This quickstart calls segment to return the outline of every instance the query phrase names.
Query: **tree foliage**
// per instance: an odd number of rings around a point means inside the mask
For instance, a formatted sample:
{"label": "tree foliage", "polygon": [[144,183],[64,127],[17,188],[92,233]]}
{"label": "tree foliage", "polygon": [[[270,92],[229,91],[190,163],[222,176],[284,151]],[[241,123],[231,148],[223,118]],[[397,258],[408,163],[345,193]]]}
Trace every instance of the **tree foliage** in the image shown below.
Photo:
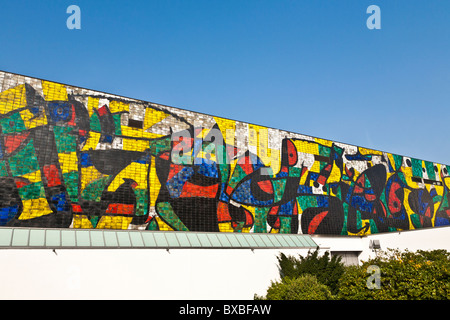
{"label": "tree foliage", "polygon": [[[339,282],[339,291],[337,295],[338,299],[364,300],[368,299],[389,300],[429,300],[450,299],[450,254],[445,250],[421,251],[414,252],[394,250],[389,250],[380,253],[378,256],[365,262],[360,266],[349,267],[342,276]],[[367,280],[370,275],[367,271],[370,265],[376,265],[381,272],[380,275],[380,285],[379,289],[369,289],[367,286]]]}
{"label": "tree foliage", "polygon": [[[281,281],[272,282],[265,297],[259,297],[255,295],[255,299],[280,300],[336,299],[341,300],[450,300],[450,253],[445,250],[418,251],[414,252],[388,249],[387,251],[380,251],[377,256],[361,263],[357,266],[344,266],[341,262],[339,257],[330,257],[327,252],[320,256],[318,250],[299,257],[287,256],[281,253],[277,258],[279,263],[279,270]],[[377,287],[369,286],[368,280],[373,276],[372,270],[375,265],[378,271],[379,281]]]}
{"label": "tree foliage", "polygon": [[345,270],[345,268],[339,256],[332,256],[332,258],[327,250],[323,255],[319,256],[319,250],[312,251],[314,252],[309,251],[305,257],[300,255],[298,259],[292,256],[287,256],[282,253],[277,257],[279,265],[279,272],[282,279],[286,277],[291,278],[296,278],[306,274],[309,274],[315,276],[319,282],[329,287],[333,295],[338,292],[338,288],[339,280]]}
{"label": "tree foliage", "polygon": [[254,296],[256,300],[328,300],[333,298],[331,292],[327,286],[319,282],[315,276],[309,274],[305,274],[295,278],[285,277],[280,281],[271,283],[271,285],[268,289],[265,297]]}

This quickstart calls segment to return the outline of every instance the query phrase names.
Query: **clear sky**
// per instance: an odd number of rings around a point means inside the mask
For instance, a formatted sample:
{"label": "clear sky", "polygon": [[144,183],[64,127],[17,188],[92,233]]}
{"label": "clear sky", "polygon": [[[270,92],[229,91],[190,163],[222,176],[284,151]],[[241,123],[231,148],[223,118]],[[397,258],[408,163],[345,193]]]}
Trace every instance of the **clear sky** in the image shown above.
{"label": "clear sky", "polygon": [[[83,0],[12,1],[0,0],[0,69],[8,71],[228,118],[281,129],[446,164],[450,164],[450,89],[450,1],[314,0],[194,0],[101,1]],[[81,8],[81,30],[68,30],[66,8],[73,3]],[[371,16],[365,11],[372,3],[381,9],[381,29],[368,30],[366,20]]]}

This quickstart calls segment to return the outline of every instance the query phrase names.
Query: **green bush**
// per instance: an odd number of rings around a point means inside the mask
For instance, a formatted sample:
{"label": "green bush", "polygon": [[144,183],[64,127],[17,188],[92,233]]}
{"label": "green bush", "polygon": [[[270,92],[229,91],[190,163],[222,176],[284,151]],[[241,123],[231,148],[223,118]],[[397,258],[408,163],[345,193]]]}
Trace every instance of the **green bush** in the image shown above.
{"label": "green bush", "polygon": [[296,278],[284,277],[280,282],[272,282],[270,287],[268,289],[265,297],[259,297],[255,295],[255,300],[328,300],[332,298],[332,294],[327,286],[319,282],[315,276],[309,274],[305,274]]}
{"label": "green bush", "polygon": [[[364,262],[358,266],[350,266],[346,267],[341,263],[339,258],[334,257],[330,259],[328,252],[319,257],[317,250],[304,257],[297,258],[280,254],[278,258],[281,281],[277,282],[272,282],[265,297],[259,297],[255,295],[255,299],[280,300],[306,300],[311,299],[315,300],[326,299],[349,300],[450,300],[450,253],[445,250],[437,250],[427,251],[419,250],[415,252],[394,250],[390,249],[386,251],[381,251],[376,257]],[[376,266],[379,271],[379,287],[369,288],[368,283],[374,275],[370,270],[371,266]]]}
{"label": "green bush", "polygon": [[[423,251],[411,252],[407,251],[401,252],[397,250],[388,250],[365,262],[360,266],[348,267],[342,276],[339,281],[339,291],[337,295],[337,299],[361,300],[365,299],[394,300],[427,300],[450,299],[450,254],[444,250]],[[369,265],[377,266],[380,271],[380,285],[379,289],[369,289],[367,285],[367,281],[371,274],[367,272]]]}
{"label": "green bush", "polygon": [[345,270],[345,267],[341,261],[341,258],[337,256],[330,257],[329,252],[325,252],[322,256],[319,256],[319,251],[315,250],[314,252],[308,251],[307,257],[299,256],[299,259],[292,256],[287,256],[282,253],[277,257],[279,265],[279,272],[282,279],[286,277],[291,278],[296,278],[306,274],[309,274],[315,276],[319,282],[329,287],[332,294],[337,294],[339,288],[338,286],[340,277],[342,276]]}

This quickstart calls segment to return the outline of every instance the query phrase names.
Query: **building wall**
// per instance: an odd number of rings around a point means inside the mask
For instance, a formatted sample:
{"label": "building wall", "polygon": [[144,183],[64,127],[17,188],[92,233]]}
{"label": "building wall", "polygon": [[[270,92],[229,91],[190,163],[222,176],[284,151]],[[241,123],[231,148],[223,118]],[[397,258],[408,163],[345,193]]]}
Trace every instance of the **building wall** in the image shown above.
{"label": "building wall", "polygon": [[[270,249],[257,250],[241,249],[173,249],[168,252],[163,249],[87,249],[68,249],[52,251],[44,249],[0,250],[0,260],[9,262],[0,264],[0,271],[4,276],[0,280],[0,299],[125,299],[212,300],[220,299],[237,300],[251,300],[255,294],[264,295],[271,281],[279,278],[276,255],[281,251]],[[289,255],[297,255],[308,250],[292,250],[281,250]]]}
{"label": "building wall", "polygon": [[0,71],[0,126],[1,130],[0,177],[0,225],[18,227],[98,228],[227,232],[284,233],[303,233],[329,235],[358,236],[404,230],[441,227],[449,224],[449,166],[384,152],[198,113],[81,88]]}
{"label": "building wall", "polygon": [[[173,249],[167,250],[161,249],[55,249],[28,249],[0,249],[0,273],[5,276],[0,277],[0,299],[126,299],[199,300],[252,300],[255,294],[264,295],[271,282],[279,280],[277,256],[281,253],[297,257],[308,253],[308,249]],[[380,241],[381,249],[422,250],[444,249],[450,251],[450,226],[441,228],[379,234],[360,237],[332,236],[312,236],[320,246],[320,255],[326,251],[337,252],[357,252],[359,260],[367,260],[376,254],[369,248],[369,241],[375,239]]]}

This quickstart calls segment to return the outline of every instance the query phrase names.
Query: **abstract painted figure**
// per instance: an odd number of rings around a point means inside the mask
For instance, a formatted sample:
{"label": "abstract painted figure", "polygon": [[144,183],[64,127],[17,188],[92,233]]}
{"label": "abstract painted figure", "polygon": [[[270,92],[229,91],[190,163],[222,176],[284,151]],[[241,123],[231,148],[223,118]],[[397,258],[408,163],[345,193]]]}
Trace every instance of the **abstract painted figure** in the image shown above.
{"label": "abstract painted figure", "polygon": [[0,72],[0,226],[14,226],[56,228],[97,228],[225,232],[290,233],[353,235],[437,227],[450,224],[449,166],[312,137],[254,125],[42,80]]}

